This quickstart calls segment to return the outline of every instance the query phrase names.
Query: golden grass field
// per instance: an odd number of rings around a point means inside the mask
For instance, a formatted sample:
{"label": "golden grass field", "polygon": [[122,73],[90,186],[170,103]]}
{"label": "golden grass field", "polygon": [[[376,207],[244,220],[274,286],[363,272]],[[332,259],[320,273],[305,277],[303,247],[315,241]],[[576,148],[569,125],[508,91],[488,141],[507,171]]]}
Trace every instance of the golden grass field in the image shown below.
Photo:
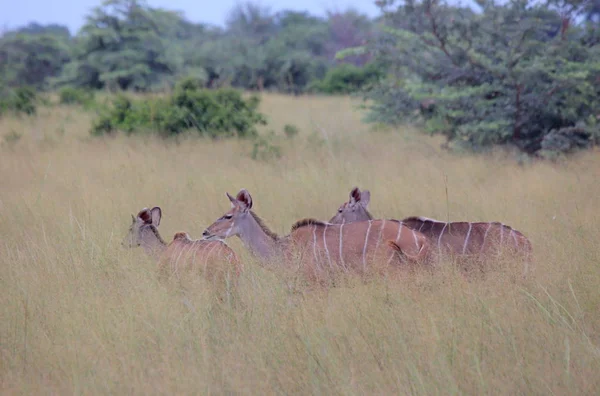
{"label": "golden grass field", "polygon": [[[75,107],[41,108],[35,119],[0,118],[0,382],[3,394],[473,394],[597,395],[600,390],[600,160],[596,150],[557,164],[536,162],[519,167],[508,155],[454,156],[440,149],[440,141],[409,130],[374,131],[362,123],[357,101],[345,98],[290,97],[265,95],[261,106],[278,135],[286,123],[297,125],[301,133],[290,143],[282,138],[282,159],[269,161],[252,161],[250,142],[183,139],[166,142],[148,137],[91,138],[88,132],[92,114]],[[393,218],[417,215],[454,220],[502,221],[525,233],[534,243],[535,273],[523,281],[502,268],[481,279],[465,279],[449,263],[434,274],[418,274],[401,281],[374,279],[363,282],[350,280],[341,286],[323,290],[291,286],[286,278],[255,263],[236,238],[229,242],[247,264],[236,295],[221,302],[199,281],[182,290],[158,283],[154,263],[140,250],[120,247],[134,214],[143,207],[161,206],[164,215],[159,229],[167,241],[179,230],[196,237],[230,207],[225,195],[246,187],[253,195],[254,209],[274,231],[285,235],[294,221],[306,217],[329,219],[354,185],[371,190],[371,211],[375,216]]]}

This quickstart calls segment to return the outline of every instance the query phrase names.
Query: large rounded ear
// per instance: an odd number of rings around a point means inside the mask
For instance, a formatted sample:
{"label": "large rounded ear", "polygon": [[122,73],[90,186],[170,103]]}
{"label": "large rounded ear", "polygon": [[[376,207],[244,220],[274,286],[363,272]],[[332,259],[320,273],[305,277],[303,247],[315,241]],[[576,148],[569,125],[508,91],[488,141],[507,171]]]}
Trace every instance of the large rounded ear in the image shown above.
{"label": "large rounded ear", "polygon": [[151,221],[153,225],[157,227],[159,226],[162,215],[162,212],[160,207],[154,207],[151,211]]}
{"label": "large rounded ear", "polygon": [[354,187],[351,191],[349,195],[349,202],[350,204],[354,204],[357,202],[361,201],[361,192],[359,188],[358,187]]}
{"label": "large rounded ear", "polygon": [[142,220],[145,224],[151,224],[152,222],[152,216],[151,212],[148,208],[144,208],[138,213],[137,217]]}
{"label": "large rounded ear", "polygon": [[249,211],[252,207],[252,199],[250,193],[245,189],[241,189],[238,193],[236,199],[239,204],[240,204],[240,208],[244,211]]}
{"label": "large rounded ear", "polygon": [[370,202],[370,191],[368,190],[363,190],[360,197],[360,204],[366,209],[368,205]]}

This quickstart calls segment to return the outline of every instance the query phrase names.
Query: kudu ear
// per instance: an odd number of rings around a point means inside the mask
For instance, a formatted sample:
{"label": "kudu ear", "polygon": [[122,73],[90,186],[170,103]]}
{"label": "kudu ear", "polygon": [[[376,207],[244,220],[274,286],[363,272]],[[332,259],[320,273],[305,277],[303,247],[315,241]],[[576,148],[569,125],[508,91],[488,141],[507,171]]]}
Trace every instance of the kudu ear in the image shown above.
{"label": "kudu ear", "polygon": [[250,193],[245,189],[241,189],[238,193],[236,199],[240,207],[243,211],[247,211],[251,209],[252,207],[252,199]]}
{"label": "kudu ear", "polygon": [[154,207],[151,211],[151,222],[154,226],[158,227],[159,226],[162,215],[162,211],[160,207]]}
{"label": "kudu ear", "polygon": [[237,205],[237,200],[227,192],[226,191],[226,195],[229,199],[232,207],[236,207]]}
{"label": "kudu ear", "polygon": [[152,222],[152,215],[151,211],[147,208],[143,208],[138,214],[137,217],[142,220],[145,224],[151,224]]}
{"label": "kudu ear", "polygon": [[354,187],[351,191],[349,195],[349,202],[350,204],[354,204],[357,202],[361,201],[361,192],[359,188],[358,187]]}
{"label": "kudu ear", "polygon": [[366,210],[367,208],[367,207],[370,202],[370,191],[368,190],[363,190],[360,197],[360,203]]}

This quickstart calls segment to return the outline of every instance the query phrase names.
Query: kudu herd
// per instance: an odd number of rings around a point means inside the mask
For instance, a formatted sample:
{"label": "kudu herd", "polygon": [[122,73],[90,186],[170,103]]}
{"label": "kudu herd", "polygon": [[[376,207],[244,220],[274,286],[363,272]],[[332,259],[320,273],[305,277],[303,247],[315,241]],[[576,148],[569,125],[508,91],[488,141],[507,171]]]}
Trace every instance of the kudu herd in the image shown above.
{"label": "kudu herd", "polygon": [[234,197],[226,193],[232,208],[206,228],[200,240],[191,240],[186,232],[176,233],[172,241],[166,244],[158,232],[162,212],[160,208],[143,209],[134,217],[127,237],[123,244],[130,247],[142,246],[147,253],[158,261],[158,270],[162,277],[193,271],[209,279],[219,279],[226,275],[239,276],[243,267],[236,253],[226,244],[225,239],[237,236],[249,251],[263,263],[271,262],[280,266],[295,268],[309,280],[319,282],[337,272],[364,275],[370,273],[401,273],[422,266],[429,267],[437,258],[452,257],[459,260],[484,260],[509,252],[523,262],[523,273],[527,275],[532,258],[531,242],[520,232],[499,222],[445,222],[422,217],[408,217],[401,220],[391,219],[374,219],[368,210],[370,193],[354,187],[350,193],[349,200],[341,205],[329,222],[308,218],[296,222],[288,235],[281,236],[271,231],[252,209],[253,201],[249,192],[244,188]]}

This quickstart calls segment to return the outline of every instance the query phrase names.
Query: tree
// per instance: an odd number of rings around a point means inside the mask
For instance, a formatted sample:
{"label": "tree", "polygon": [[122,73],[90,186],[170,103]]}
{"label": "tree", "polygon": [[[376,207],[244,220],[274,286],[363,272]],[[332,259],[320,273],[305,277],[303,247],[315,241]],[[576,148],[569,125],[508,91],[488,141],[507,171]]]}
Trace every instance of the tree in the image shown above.
{"label": "tree", "polygon": [[70,59],[69,49],[65,42],[50,34],[35,34],[15,33],[6,35],[0,39],[0,71],[4,84],[10,87],[29,86],[39,89],[46,89],[47,79],[58,75],[64,66]]}
{"label": "tree", "polygon": [[78,36],[78,45],[75,61],[70,64],[59,82],[88,87],[143,91],[147,91],[162,84],[172,82],[172,78],[177,72],[181,64],[181,58],[177,47],[169,45],[169,40],[178,36],[181,18],[177,13],[148,7],[142,0],[105,0],[101,6],[95,8]]}
{"label": "tree", "polygon": [[[385,34],[367,48],[381,61],[389,65],[389,77],[372,91],[370,97],[376,101],[370,118],[388,122],[422,121],[430,132],[444,134],[450,147],[465,147],[476,151],[496,145],[512,145],[529,154],[546,155],[591,146],[600,136],[596,111],[600,106],[599,96],[600,60],[598,45],[585,40],[585,29],[574,22],[583,10],[580,3],[564,3],[558,6],[540,4],[529,0],[517,0],[500,5],[488,0],[479,0],[480,12],[451,6],[436,0],[410,0],[386,14]],[[394,6],[395,0],[380,1],[381,8]]]}

